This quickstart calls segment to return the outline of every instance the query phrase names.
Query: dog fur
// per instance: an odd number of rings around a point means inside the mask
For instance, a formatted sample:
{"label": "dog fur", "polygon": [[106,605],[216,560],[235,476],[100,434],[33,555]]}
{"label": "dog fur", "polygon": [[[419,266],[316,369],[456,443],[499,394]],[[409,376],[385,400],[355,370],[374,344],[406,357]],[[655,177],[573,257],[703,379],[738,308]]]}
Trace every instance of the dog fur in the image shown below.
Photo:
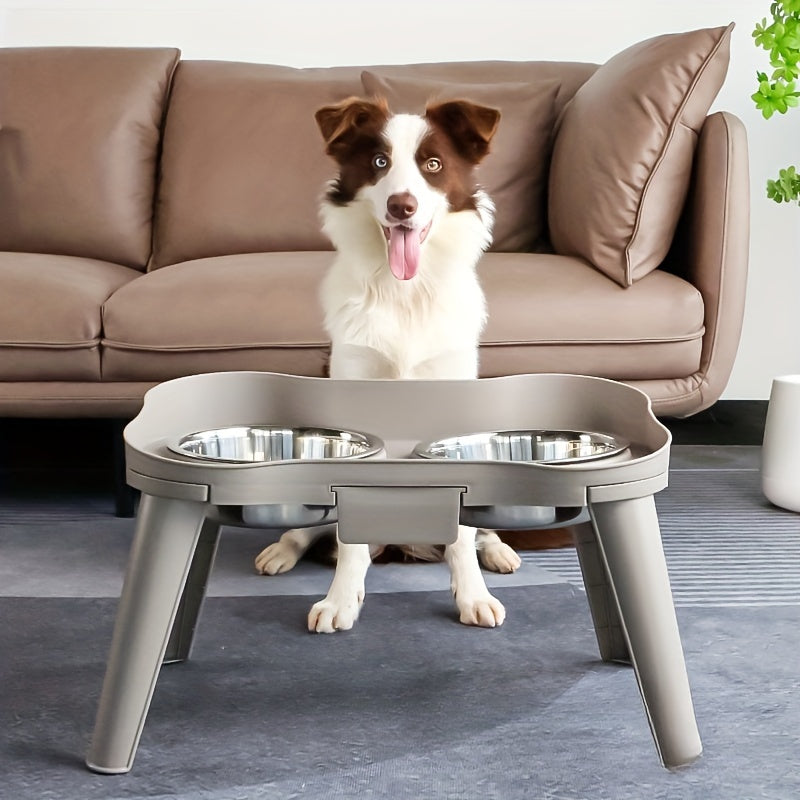
{"label": "dog fur", "polygon": [[[494,204],[475,184],[473,169],[486,156],[500,116],[498,111],[460,99],[427,106],[424,115],[391,114],[385,101],[353,98],[318,110],[315,116],[329,154],[338,165],[338,176],[330,183],[321,207],[323,227],[337,253],[319,292],[326,326],[332,342],[330,377],[337,379],[469,379],[478,377],[478,339],[486,319],[485,299],[476,275],[476,263],[491,241]],[[444,548],[443,556],[451,570],[451,587],[462,623],[490,627],[501,625],[506,615],[502,604],[489,593],[481,572],[477,552],[486,568],[509,573],[520,565],[519,556],[494,533],[460,526],[456,542]],[[336,570],[327,596],[313,605],[308,618],[309,631],[324,632],[349,629],[355,623],[364,599],[364,581],[371,559],[370,546],[338,542]],[[325,529],[290,530],[256,557],[256,569],[263,574],[287,572]],[[420,548],[410,554],[430,560],[440,558],[441,548]]]}

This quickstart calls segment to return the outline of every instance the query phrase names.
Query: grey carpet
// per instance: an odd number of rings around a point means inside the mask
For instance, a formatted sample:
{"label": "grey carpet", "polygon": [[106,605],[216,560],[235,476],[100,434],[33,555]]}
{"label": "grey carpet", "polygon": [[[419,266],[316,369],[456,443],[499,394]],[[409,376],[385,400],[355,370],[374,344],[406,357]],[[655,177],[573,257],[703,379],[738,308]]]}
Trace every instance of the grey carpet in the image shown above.
{"label": "grey carpet", "polygon": [[[655,496],[675,603],[679,606],[800,606],[800,516],[771,506],[761,495],[758,472],[752,469],[717,469],[697,468],[672,469],[669,488]],[[523,554],[526,564],[543,567],[577,586],[583,585],[575,550],[567,549]]]}
{"label": "grey carpet", "polygon": [[264,536],[252,531],[226,531],[210,597],[203,610],[192,660],[163,669],[132,773],[124,776],[93,776],[82,765],[93,721],[133,521],[112,518],[107,498],[48,495],[40,498],[2,498],[0,509],[0,797],[17,800],[93,800],[97,798],[174,798],[182,800],[245,800],[313,798],[605,800],[789,800],[800,795],[800,605],[795,588],[800,568],[800,517],[768,506],[759,495],[755,448],[675,448],[670,488],[658,496],[659,513],[705,754],[694,766],[671,773],[659,766],[631,669],[600,663],[583,591],[563,563],[575,555],[569,550],[528,554],[516,586],[493,578],[510,617],[500,630],[477,630],[458,625],[440,565],[387,565],[371,569],[372,590],[356,629],[336,636],[311,636],[302,630],[311,595],[330,580],[330,571],[313,563],[276,580],[252,576],[250,563]]}

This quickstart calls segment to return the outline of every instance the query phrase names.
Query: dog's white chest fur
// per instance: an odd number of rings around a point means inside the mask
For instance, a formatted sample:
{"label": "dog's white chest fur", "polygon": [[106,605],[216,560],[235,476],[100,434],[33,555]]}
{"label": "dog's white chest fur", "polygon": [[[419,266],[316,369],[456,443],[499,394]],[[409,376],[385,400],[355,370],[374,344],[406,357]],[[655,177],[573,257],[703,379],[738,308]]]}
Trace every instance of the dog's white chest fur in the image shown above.
{"label": "dog's white chest fur", "polygon": [[[419,273],[410,281],[397,281],[388,268],[386,239],[367,202],[357,200],[345,207],[327,206],[323,212],[324,228],[336,246],[337,254],[321,288],[321,301],[325,317],[325,325],[333,344],[331,377],[356,378],[475,377],[477,373],[477,350],[479,335],[486,319],[485,300],[474,269],[487,237],[486,228],[474,211],[446,212],[435,219],[420,257]],[[375,352],[373,358],[358,349],[367,348]]]}

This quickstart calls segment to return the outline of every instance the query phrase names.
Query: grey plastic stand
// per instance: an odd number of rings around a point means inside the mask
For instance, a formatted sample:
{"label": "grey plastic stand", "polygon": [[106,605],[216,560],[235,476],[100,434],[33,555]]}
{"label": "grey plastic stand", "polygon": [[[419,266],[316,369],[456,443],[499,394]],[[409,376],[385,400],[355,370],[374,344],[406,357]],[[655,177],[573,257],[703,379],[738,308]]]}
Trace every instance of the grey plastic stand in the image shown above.
{"label": "grey plastic stand", "polygon": [[[128,482],[143,492],[87,765],[101,774],[130,771],[162,663],[187,659],[222,524],[242,524],[241,505],[329,506],[338,514],[339,534],[344,542],[450,542],[455,539],[461,508],[523,506],[588,509],[590,522],[577,525],[576,543],[602,660],[632,663],[661,761],[667,768],[689,764],[702,752],[652,495],[667,485],[670,434],[653,416],[648,398],[636,389],[604,379],[562,375],[527,375],[472,381],[337,381],[265,373],[239,372],[192,376],[167,382],[147,392],[143,411],[125,429]],[[254,423],[330,427],[368,432],[384,439],[386,459],[272,462],[251,464],[210,463],[175,454],[166,444],[181,434],[238,424]],[[613,458],[571,465],[425,460],[408,457],[416,443],[471,432],[530,428],[595,430],[630,440],[630,452]]]}

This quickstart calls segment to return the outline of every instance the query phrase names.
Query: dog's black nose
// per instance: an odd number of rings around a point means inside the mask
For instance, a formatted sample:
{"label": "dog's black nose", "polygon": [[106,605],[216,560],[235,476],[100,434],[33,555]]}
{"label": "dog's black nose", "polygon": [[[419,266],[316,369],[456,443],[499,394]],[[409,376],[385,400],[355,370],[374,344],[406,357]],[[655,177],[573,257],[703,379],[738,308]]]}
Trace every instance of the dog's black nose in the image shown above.
{"label": "dog's black nose", "polygon": [[416,198],[411,194],[407,192],[392,194],[387,201],[387,209],[389,216],[396,220],[405,220],[411,217],[416,211],[418,206]]}

